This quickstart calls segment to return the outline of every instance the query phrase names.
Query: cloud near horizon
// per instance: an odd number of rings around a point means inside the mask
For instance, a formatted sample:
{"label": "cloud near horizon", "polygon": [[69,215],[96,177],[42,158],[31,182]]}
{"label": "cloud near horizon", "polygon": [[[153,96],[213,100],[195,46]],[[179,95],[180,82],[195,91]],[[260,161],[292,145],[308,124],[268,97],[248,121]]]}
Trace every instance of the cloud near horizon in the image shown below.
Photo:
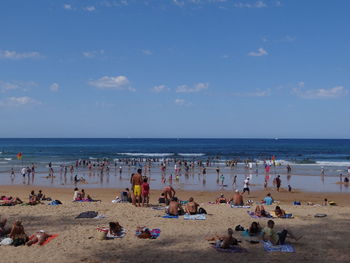
{"label": "cloud near horizon", "polygon": [[30,97],[26,96],[21,96],[23,97],[9,97],[2,100],[0,100],[0,107],[15,107],[27,105],[37,105],[42,103]]}
{"label": "cloud near horizon", "polygon": [[348,95],[348,90],[342,86],[336,86],[332,88],[326,89],[304,89],[304,84],[302,81],[300,84],[299,82],[299,87],[297,88],[292,89],[292,93],[301,98],[306,99],[322,99],[333,98],[337,98]]}
{"label": "cloud near horizon", "polygon": [[27,59],[32,59],[41,58],[42,56],[40,53],[35,51],[31,52],[24,52],[20,53],[16,51],[4,50],[0,50],[0,59],[10,59],[14,60]]}
{"label": "cloud near horizon", "polygon": [[248,56],[256,56],[256,57],[268,55],[268,52],[263,48],[259,48],[257,52],[255,51],[250,52],[249,51]]}
{"label": "cloud near horizon", "polygon": [[208,89],[209,88],[209,84],[207,83],[198,83],[193,86],[194,87],[190,87],[187,85],[181,85],[177,87],[176,92],[177,93],[197,93]]}

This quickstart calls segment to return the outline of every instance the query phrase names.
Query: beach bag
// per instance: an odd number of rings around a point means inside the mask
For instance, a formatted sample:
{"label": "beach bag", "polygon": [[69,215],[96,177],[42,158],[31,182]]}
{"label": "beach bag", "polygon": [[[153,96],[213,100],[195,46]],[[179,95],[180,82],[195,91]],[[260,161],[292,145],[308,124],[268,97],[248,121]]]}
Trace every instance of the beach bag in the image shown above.
{"label": "beach bag", "polygon": [[205,209],[200,207],[198,211],[199,214],[207,214],[207,213]]}
{"label": "beach bag", "polygon": [[294,201],[294,203],[292,204],[297,205],[301,205],[301,202],[299,201]]}
{"label": "beach bag", "polygon": [[108,231],[109,230],[105,231],[98,231],[97,234],[97,239],[100,240],[104,240],[108,239],[106,238]]}
{"label": "beach bag", "polygon": [[240,225],[238,225],[235,227],[235,231],[245,231],[245,229]]}
{"label": "beach bag", "polygon": [[14,241],[10,238],[7,238],[3,239],[0,243],[0,245],[4,246],[11,245],[13,242]]}

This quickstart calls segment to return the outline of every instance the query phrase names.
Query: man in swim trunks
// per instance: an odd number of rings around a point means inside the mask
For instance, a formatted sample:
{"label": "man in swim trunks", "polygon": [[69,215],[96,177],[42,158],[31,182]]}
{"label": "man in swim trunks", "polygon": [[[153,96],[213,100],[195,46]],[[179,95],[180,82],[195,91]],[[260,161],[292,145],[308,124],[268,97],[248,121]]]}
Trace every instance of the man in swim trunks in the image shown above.
{"label": "man in swim trunks", "polygon": [[275,224],[273,220],[269,220],[267,223],[267,227],[264,228],[262,232],[263,234],[263,240],[265,241],[269,241],[274,245],[281,245],[285,244],[285,241],[288,236],[296,241],[298,241],[302,236],[295,237],[297,236],[293,235],[291,231],[284,229],[284,230],[280,232],[276,232],[274,229],[274,226]]}
{"label": "man in swim trunks", "polygon": [[230,200],[230,203],[233,203],[234,206],[243,206],[244,204],[243,200],[243,196],[239,193],[239,190],[235,190],[235,192],[233,196]]}
{"label": "man in swim trunks", "polygon": [[140,207],[141,205],[141,193],[142,175],[142,169],[138,169],[136,175],[135,173],[132,177],[132,184],[133,192],[135,197],[133,201],[134,201],[133,204]]}
{"label": "man in swim trunks", "polygon": [[169,209],[168,207],[167,213],[170,215],[175,216],[183,214],[183,210],[179,202],[178,201],[177,197],[173,197],[170,202],[169,205]]}

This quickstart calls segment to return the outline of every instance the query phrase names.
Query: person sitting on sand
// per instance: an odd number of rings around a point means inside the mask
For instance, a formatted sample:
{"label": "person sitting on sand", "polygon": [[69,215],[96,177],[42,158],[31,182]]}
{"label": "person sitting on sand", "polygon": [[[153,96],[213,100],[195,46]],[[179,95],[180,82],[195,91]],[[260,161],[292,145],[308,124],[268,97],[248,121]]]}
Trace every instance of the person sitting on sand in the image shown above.
{"label": "person sitting on sand", "polygon": [[183,210],[179,202],[178,203],[178,199],[177,197],[173,197],[170,202],[169,205],[169,206],[167,210],[167,214],[174,216],[182,215],[183,214]]}
{"label": "person sitting on sand", "polygon": [[223,236],[216,236],[206,239],[209,241],[215,241],[217,247],[224,249],[228,249],[232,246],[238,245],[238,243],[237,239],[233,237],[233,231],[230,227],[229,229],[228,227],[227,234]]}
{"label": "person sitting on sand", "polygon": [[272,205],[272,204],[274,201],[271,195],[271,193],[268,193],[266,197],[263,199],[263,203],[266,205]]}
{"label": "person sitting on sand", "polygon": [[269,241],[274,245],[284,245],[285,243],[286,238],[289,237],[297,241],[303,236],[296,237],[290,230],[288,230],[284,229],[283,231],[279,232],[277,232],[274,230],[274,226],[275,224],[273,220],[269,220],[267,223],[267,227],[264,228],[262,232],[263,234],[263,240],[265,241]]}
{"label": "person sitting on sand", "polygon": [[13,225],[10,232],[9,237],[13,239],[13,245],[16,246],[23,245],[28,241],[28,237],[25,233],[24,228],[21,221],[17,220],[13,223]]}
{"label": "person sitting on sand", "polygon": [[161,193],[161,195],[158,199],[158,203],[161,204],[165,204],[166,203],[165,194],[163,193]]}
{"label": "person sitting on sand", "polygon": [[219,196],[216,200],[216,204],[227,203],[227,200],[224,196],[224,194],[221,194],[220,197]]}
{"label": "person sitting on sand", "polygon": [[81,195],[78,188],[75,188],[74,191],[73,197],[73,201],[77,201],[81,200]]}
{"label": "person sitting on sand", "polygon": [[131,195],[129,188],[126,188],[121,194],[121,198],[122,202],[130,202],[131,204],[132,200]]}
{"label": "person sitting on sand", "polygon": [[149,228],[143,227],[137,227],[136,231],[137,235],[138,238],[143,239],[148,239],[152,238],[152,236]]}
{"label": "person sitting on sand", "polygon": [[259,217],[268,217],[269,215],[266,211],[263,205],[259,206],[260,205],[257,205],[255,211],[255,215]]}
{"label": "person sitting on sand", "polygon": [[106,236],[108,238],[113,238],[118,237],[122,235],[123,227],[117,222],[110,222],[109,225],[109,230]]}
{"label": "person sitting on sand", "polygon": [[235,206],[243,206],[244,204],[243,197],[240,193],[239,190],[235,190],[235,192],[233,196],[229,201],[229,202]]}
{"label": "person sitting on sand", "polygon": [[28,246],[30,246],[36,243],[39,245],[42,245],[48,238],[52,236],[53,235],[47,234],[44,230],[40,230],[29,238],[29,241],[25,244]]}
{"label": "person sitting on sand", "polygon": [[249,236],[259,236],[261,233],[262,229],[259,223],[254,221],[249,228],[248,232]]}
{"label": "person sitting on sand", "polygon": [[190,197],[187,204],[186,203],[185,209],[185,213],[192,215],[193,215],[197,214],[198,210],[199,204],[195,202],[193,197]]}
{"label": "person sitting on sand", "polygon": [[275,215],[279,218],[281,218],[286,216],[286,214],[284,210],[279,207],[281,206],[276,206],[275,211],[274,209]]}
{"label": "person sitting on sand", "polygon": [[166,202],[167,203],[175,196],[176,192],[172,186],[169,185],[167,186],[163,189],[163,191]]}
{"label": "person sitting on sand", "polygon": [[34,190],[32,190],[29,196],[29,200],[28,204],[31,205],[35,205],[39,203],[41,202],[38,200],[37,194],[36,196]]}
{"label": "person sitting on sand", "polygon": [[7,219],[7,218],[0,217],[0,237],[4,236],[8,234],[9,234],[10,230],[10,229],[6,227]]}

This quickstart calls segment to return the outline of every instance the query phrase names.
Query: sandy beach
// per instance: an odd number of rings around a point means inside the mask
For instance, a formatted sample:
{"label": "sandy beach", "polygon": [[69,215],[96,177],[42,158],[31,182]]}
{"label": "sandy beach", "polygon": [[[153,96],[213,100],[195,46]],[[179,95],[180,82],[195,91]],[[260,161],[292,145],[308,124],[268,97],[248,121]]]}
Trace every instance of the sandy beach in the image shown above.
{"label": "sandy beach", "polygon": [[[350,201],[349,194],[327,193],[294,192],[290,193],[284,190],[279,193],[269,188],[275,200],[279,201],[282,208],[294,215],[295,219],[275,219],[275,230],[290,229],[304,237],[297,242],[289,242],[295,246],[296,253],[265,252],[261,244],[251,244],[244,239],[239,232],[235,232],[233,236],[242,241],[241,246],[247,249],[249,253],[221,253],[211,248],[205,238],[215,234],[224,234],[228,227],[234,228],[237,224],[247,227],[256,220],[264,227],[268,219],[251,219],[245,209],[231,208],[227,204],[215,205],[208,204],[209,200],[213,202],[220,192],[186,191],[178,191],[177,196],[182,200],[187,200],[191,195],[208,213],[207,219],[203,221],[186,221],[182,218],[176,219],[166,219],[159,217],[165,213],[148,208],[136,208],[129,204],[112,204],[111,200],[121,191],[110,189],[88,189],[87,193],[96,199],[101,199],[102,203],[71,203],[73,193],[72,189],[54,188],[41,188],[46,195],[64,202],[61,206],[38,205],[32,207],[28,206],[0,207],[0,215],[7,217],[10,224],[16,219],[22,219],[26,233],[30,235],[41,229],[51,233],[60,235],[45,246],[20,247],[4,246],[0,247],[0,252],[2,256],[1,262],[54,262],[58,260],[62,262],[174,262],[231,262],[235,260],[242,262],[268,262],[272,261],[287,262],[293,260],[297,262],[349,262],[350,258],[349,246],[347,240],[349,233]],[[128,231],[123,239],[109,240],[99,240],[96,228],[102,226],[107,226],[109,221],[117,221]],[[39,187],[23,186],[0,186],[0,195],[12,195],[27,200],[30,190],[39,191]],[[146,226],[150,228],[161,228],[161,236],[155,240],[141,240],[135,237],[135,230],[137,226]],[[78,214],[85,211],[96,211],[107,217],[102,219],[74,219]],[[310,201],[320,205],[324,198],[336,202],[339,206],[307,206],[306,202]],[[244,198],[259,201],[265,196],[266,192],[257,190]],[[151,191],[151,203],[156,205],[160,190]],[[324,218],[314,218],[315,213],[324,213],[328,216]],[[292,201],[301,201],[302,206],[293,206]],[[225,196],[231,196],[232,192],[224,191]],[[266,209],[271,212],[275,206],[271,206]],[[256,209],[254,205],[250,210]]]}

